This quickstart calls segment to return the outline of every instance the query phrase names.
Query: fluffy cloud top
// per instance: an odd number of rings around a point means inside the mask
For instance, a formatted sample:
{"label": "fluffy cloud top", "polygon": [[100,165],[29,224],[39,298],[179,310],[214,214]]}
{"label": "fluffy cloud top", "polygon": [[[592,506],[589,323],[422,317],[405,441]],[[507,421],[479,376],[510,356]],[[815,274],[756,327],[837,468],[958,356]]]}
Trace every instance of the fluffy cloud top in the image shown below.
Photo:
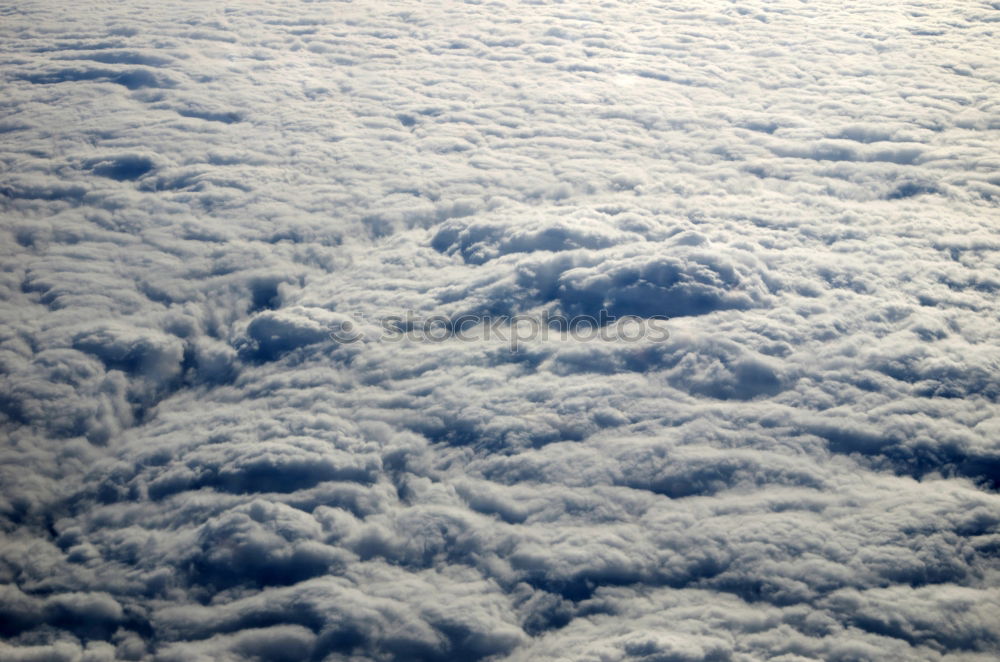
{"label": "fluffy cloud top", "polygon": [[[1000,655],[1000,334],[998,330],[1000,69],[995,57],[996,2],[856,2],[544,3],[250,2],[227,8],[178,3],[83,8],[52,1],[2,9],[0,177],[0,658],[7,660],[626,660],[691,662],[944,660],[985,661]],[[669,337],[633,341],[549,336],[509,346],[485,338],[383,341],[378,322],[403,316],[598,315],[668,318]]]}

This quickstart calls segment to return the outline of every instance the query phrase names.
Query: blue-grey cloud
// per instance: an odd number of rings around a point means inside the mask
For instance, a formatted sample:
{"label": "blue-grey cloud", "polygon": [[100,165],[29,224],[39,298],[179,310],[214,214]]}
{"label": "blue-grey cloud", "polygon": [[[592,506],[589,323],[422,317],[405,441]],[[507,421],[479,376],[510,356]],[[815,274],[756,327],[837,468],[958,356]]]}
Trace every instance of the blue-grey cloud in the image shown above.
{"label": "blue-grey cloud", "polygon": [[[250,3],[223,9],[168,2],[142,8],[32,3],[2,10],[0,238],[0,658],[14,660],[834,660],[988,660],[1000,652],[996,562],[1000,541],[1000,353],[995,301],[998,290],[997,68],[991,32],[996,4],[896,1],[876,6],[825,2],[613,4]],[[558,334],[509,343],[483,337],[385,341],[383,322],[404,317],[607,315],[667,320],[663,337],[586,339]]]}

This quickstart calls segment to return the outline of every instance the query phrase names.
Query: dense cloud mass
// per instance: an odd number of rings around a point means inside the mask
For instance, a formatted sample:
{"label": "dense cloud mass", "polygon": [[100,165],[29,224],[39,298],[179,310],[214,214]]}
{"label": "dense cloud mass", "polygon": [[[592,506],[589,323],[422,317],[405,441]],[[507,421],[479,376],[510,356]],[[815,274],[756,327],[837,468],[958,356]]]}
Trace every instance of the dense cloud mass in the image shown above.
{"label": "dense cloud mass", "polygon": [[[0,638],[0,659],[13,661],[552,660],[668,662],[993,661],[1000,653],[1000,65],[1000,4],[981,0],[604,2],[415,2],[71,3],[41,0],[0,5],[0,238]],[[385,320],[607,315],[666,324],[660,337],[587,339],[561,332],[507,344],[487,322],[467,336],[413,337]]]}

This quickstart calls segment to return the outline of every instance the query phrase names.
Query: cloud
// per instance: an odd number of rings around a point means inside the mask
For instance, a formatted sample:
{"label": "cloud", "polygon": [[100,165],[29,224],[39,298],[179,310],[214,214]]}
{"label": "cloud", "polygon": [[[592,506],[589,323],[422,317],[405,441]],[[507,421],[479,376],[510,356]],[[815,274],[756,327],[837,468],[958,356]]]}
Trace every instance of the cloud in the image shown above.
{"label": "cloud", "polygon": [[[997,71],[988,29],[996,9],[988,3],[941,6],[900,1],[872,7],[828,3],[614,5],[466,4],[455,6],[253,2],[219,11],[169,2],[135,11],[27,5],[5,15],[0,202],[0,637],[3,660],[775,660],[991,660],[1000,648],[996,621],[1000,396],[997,320]],[[659,338],[495,337],[385,340],[385,322],[415,319],[513,316],[629,316],[662,324]]]}

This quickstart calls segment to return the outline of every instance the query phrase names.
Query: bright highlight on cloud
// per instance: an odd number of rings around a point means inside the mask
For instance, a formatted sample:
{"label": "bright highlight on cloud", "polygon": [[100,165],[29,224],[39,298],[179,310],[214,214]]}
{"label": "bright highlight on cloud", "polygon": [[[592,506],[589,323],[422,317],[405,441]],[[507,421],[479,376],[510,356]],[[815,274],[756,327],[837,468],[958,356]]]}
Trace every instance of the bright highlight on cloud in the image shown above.
{"label": "bright highlight on cloud", "polygon": [[[1000,289],[1000,77],[997,2],[543,3],[250,2],[225,7],[176,2],[90,6],[44,1],[0,7],[2,278],[0,329],[0,660],[570,660],[667,662],[993,660],[1000,652],[1000,329],[997,300]],[[552,336],[509,346],[483,338],[381,343],[370,325],[394,317],[596,316],[668,318],[669,335],[632,342]],[[335,332],[350,322],[363,337],[339,343]]]}

